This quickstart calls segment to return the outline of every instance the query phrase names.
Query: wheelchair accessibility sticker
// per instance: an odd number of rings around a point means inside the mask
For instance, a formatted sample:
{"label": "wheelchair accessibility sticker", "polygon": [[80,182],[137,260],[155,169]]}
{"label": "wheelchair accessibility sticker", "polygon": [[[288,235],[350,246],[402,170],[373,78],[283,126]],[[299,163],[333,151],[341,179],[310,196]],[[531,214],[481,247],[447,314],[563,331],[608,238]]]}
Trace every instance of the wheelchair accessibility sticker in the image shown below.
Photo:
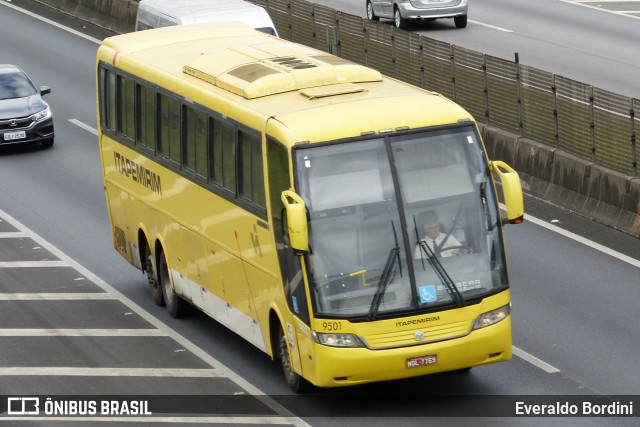
{"label": "wheelchair accessibility sticker", "polygon": [[423,304],[437,301],[436,289],[435,285],[427,285],[419,287],[418,291],[419,289],[420,302]]}

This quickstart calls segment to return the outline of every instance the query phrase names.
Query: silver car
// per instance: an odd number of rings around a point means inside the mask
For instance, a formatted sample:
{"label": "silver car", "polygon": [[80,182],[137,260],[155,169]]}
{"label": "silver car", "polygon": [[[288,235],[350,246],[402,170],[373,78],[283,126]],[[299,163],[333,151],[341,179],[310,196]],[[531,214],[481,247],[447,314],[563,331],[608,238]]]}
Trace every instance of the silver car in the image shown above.
{"label": "silver car", "polygon": [[410,21],[423,21],[444,18],[453,18],[456,28],[464,28],[467,24],[468,0],[366,0],[367,18],[371,20],[378,20],[381,18],[386,18],[393,19],[396,27],[405,29]]}

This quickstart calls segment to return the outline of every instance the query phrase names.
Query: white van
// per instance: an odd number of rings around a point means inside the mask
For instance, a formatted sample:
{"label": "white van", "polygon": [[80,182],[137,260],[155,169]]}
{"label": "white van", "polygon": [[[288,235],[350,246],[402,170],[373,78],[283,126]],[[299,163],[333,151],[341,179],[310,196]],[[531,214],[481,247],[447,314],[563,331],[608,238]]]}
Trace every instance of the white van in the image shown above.
{"label": "white van", "polygon": [[135,29],[137,31],[175,25],[226,21],[238,21],[246,24],[260,31],[276,36],[278,35],[275,26],[267,12],[264,8],[243,0],[139,0]]}

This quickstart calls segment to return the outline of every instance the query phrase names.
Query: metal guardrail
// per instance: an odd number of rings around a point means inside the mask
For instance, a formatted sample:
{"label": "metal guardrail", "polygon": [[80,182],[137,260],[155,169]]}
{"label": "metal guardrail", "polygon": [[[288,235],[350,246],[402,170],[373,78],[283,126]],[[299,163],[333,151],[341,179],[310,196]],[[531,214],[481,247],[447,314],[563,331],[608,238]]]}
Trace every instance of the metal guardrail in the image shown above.
{"label": "metal guardrail", "polygon": [[521,64],[517,60],[509,61],[432,39],[418,34],[397,29],[390,25],[337,11],[325,6],[301,0],[250,0],[268,10],[281,37],[302,44],[333,53],[344,58],[379,70],[384,74],[426,89],[443,94],[467,109],[479,122],[502,129],[559,149],[593,163],[630,176],[638,177],[638,153],[636,147],[636,134],[640,127],[640,100],[620,95],[548,72]]}

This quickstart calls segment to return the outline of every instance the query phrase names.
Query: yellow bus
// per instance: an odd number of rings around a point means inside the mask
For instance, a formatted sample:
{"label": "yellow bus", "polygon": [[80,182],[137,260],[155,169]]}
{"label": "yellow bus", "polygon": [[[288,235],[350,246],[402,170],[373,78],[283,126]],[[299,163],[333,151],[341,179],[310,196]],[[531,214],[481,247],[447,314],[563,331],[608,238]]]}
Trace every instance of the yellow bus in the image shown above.
{"label": "yellow bus", "polygon": [[[169,27],[106,38],[97,53],[97,98],[100,147],[106,195],[115,249],[133,265],[147,274],[153,299],[177,318],[192,304],[281,363],[286,381],[297,392],[309,385],[333,387],[419,376],[438,372],[459,370],[511,359],[510,297],[502,223],[523,220],[523,198],[518,174],[502,162],[488,160],[476,124],[467,112],[447,98],[386,77],[374,70],[320,51],[261,33],[237,23]],[[494,177],[501,181],[507,216],[502,219]]]}

